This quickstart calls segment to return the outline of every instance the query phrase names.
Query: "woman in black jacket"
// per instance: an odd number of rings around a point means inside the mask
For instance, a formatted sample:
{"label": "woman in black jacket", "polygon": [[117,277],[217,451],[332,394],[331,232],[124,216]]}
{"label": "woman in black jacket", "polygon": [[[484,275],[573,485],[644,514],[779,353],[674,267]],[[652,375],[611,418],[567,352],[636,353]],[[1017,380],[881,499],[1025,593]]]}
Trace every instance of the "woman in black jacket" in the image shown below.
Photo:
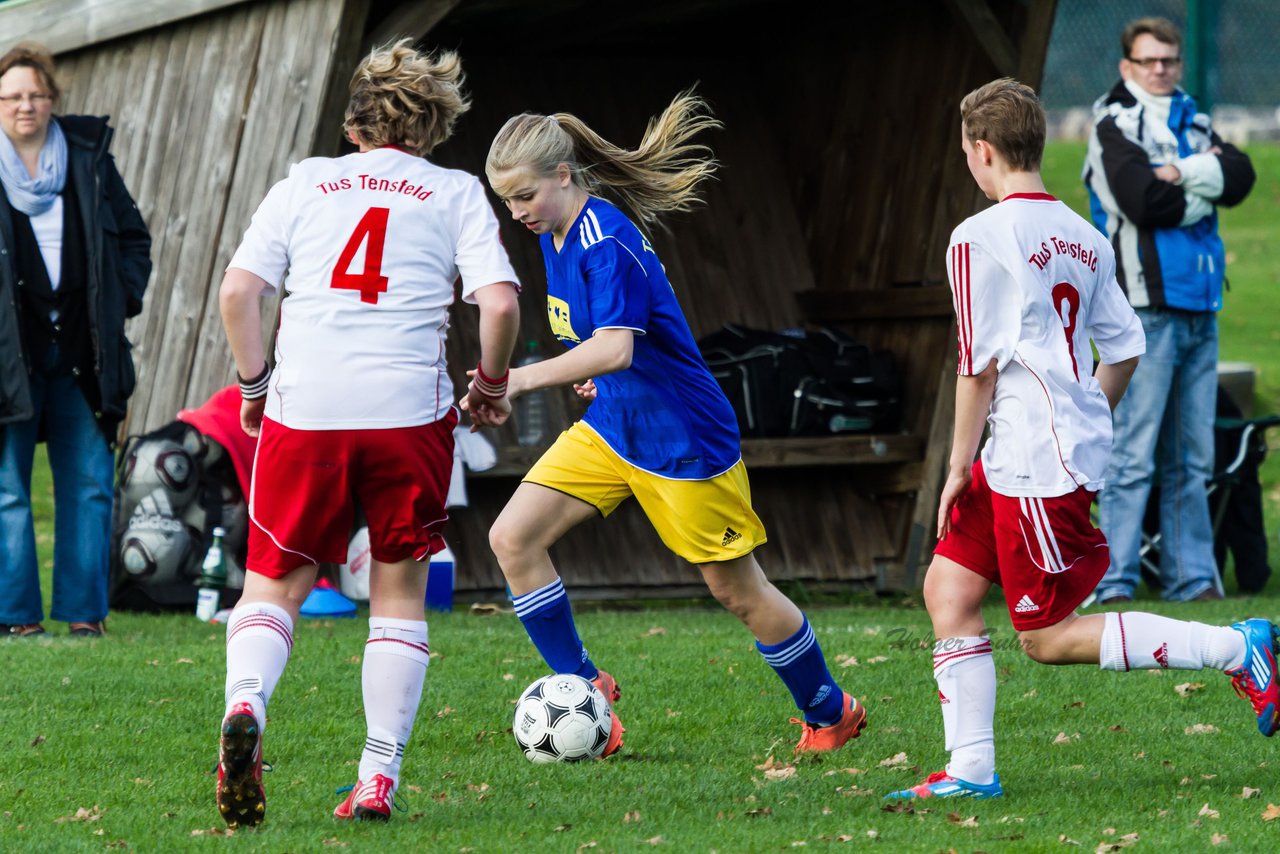
{"label": "woman in black jacket", "polygon": [[54,585],[50,619],[69,622],[72,635],[101,636],[106,613],[113,475],[112,454],[116,431],[136,382],[124,320],[139,313],[151,268],[149,233],[108,152],[112,132],[103,117],[52,116],[59,97],[50,54],[30,45],[16,47],[0,59],[0,340],[0,633],[23,636],[42,635],[42,606],[30,496],[33,455],[37,441],[47,441],[55,495]]}

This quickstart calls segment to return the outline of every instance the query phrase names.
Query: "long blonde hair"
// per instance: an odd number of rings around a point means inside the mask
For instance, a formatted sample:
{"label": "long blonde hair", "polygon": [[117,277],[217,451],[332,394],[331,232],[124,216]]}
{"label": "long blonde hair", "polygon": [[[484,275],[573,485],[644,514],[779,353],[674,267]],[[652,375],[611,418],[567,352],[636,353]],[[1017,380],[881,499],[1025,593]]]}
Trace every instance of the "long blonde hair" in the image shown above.
{"label": "long blonde hair", "polygon": [[677,95],[659,117],[650,120],[639,146],[631,151],[603,139],[575,115],[560,112],[549,116],[527,113],[510,118],[495,137],[486,160],[486,172],[492,184],[497,173],[525,166],[540,178],[554,175],[560,162],[569,166],[574,183],[592,195],[612,194],[646,225],[656,225],[662,213],[687,210],[700,202],[699,184],[714,175],[720,164],[707,146],[689,142],[700,131],[722,127],[704,100],[690,90]]}
{"label": "long blonde hair", "polygon": [[456,119],[470,108],[470,102],[462,91],[464,76],[459,56],[450,50],[430,55],[413,49],[411,39],[406,38],[373,50],[356,68],[350,84],[351,97],[344,118],[343,130],[370,146],[399,145],[423,157],[450,137]]}

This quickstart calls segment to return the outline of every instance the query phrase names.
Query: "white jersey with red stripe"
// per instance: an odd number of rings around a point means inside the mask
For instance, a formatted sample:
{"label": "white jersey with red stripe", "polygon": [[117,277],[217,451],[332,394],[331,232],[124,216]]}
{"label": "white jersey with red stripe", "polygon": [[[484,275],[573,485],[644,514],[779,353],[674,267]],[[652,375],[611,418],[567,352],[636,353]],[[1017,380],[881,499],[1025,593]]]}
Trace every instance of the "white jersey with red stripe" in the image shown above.
{"label": "white jersey with red stripe", "polygon": [[440,420],[453,403],[453,390],[445,366],[445,345],[455,281],[462,276],[462,300],[473,303],[476,288],[517,279],[499,237],[497,220],[478,179],[469,173],[443,168],[397,148],[382,148],[335,158],[310,158],[292,166],[288,177],[275,185],[260,205],[228,268],[246,269],[274,286],[283,280],[284,296],[265,415],[280,424],[300,430],[379,429],[416,426]]}
{"label": "white jersey with red stripe", "polygon": [[1016,194],[962,222],[953,232],[948,252],[949,274],[958,324],[959,375],[977,375],[994,359],[999,373],[989,416],[990,437],[981,454],[990,487],[1002,495],[1050,497],[1067,494],[1081,487],[1096,491],[1102,487],[1112,441],[1112,418],[1107,400],[1093,375],[1091,339],[1105,364],[1119,362],[1146,352],[1142,326],[1116,280],[1114,254],[1102,233],[1048,194]]}

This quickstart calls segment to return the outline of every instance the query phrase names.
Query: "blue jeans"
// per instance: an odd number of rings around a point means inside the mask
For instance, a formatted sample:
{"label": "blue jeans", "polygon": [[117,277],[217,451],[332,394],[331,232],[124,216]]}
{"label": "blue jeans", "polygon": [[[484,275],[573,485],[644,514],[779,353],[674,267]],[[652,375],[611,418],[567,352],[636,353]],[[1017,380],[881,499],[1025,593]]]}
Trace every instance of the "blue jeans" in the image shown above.
{"label": "blue jeans", "polygon": [[1216,405],[1218,338],[1215,314],[1136,309],[1146,334],[1146,349],[1125,395],[1114,411],[1114,442],[1104,490],[1099,495],[1100,525],[1110,545],[1111,566],[1097,588],[1098,599],[1132,595],[1140,578],[1140,558],[1144,515],[1157,470],[1160,493],[1160,576],[1165,600],[1186,601],[1219,584],[1206,488],[1214,467],[1214,422]]}
{"label": "blue jeans", "polygon": [[43,612],[30,493],[38,424],[44,418],[49,461],[53,476],[55,507],[53,583],[51,619],[69,622],[92,622],[104,619],[108,610],[109,545],[113,494],[113,456],[73,375],[53,370],[57,362],[56,348],[51,347],[42,367],[31,375],[31,390],[35,416],[30,420],[0,425],[0,623],[18,625],[41,622]]}

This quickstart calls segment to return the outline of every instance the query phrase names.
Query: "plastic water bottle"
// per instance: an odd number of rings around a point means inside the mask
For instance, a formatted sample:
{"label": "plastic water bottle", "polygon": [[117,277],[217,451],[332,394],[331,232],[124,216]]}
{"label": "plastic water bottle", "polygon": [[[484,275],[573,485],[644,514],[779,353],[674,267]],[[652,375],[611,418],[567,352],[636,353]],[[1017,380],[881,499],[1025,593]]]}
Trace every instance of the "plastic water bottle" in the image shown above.
{"label": "plastic water bottle", "polygon": [[[519,445],[525,447],[540,446],[546,443],[548,432],[548,404],[545,388],[528,393],[518,398],[514,403],[517,426],[517,440]],[[518,368],[542,361],[537,341],[529,340],[526,346],[526,355],[517,362]]]}
{"label": "plastic water bottle", "polygon": [[213,531],[213,541],[205,557],[197,584],[199,588],[196,607],[196,617],[203,622],[210,622],[219,611],[221,594],[227,583],[227,569],[223,546],[223,541],[227,531],[221,527],[215,527]]}

